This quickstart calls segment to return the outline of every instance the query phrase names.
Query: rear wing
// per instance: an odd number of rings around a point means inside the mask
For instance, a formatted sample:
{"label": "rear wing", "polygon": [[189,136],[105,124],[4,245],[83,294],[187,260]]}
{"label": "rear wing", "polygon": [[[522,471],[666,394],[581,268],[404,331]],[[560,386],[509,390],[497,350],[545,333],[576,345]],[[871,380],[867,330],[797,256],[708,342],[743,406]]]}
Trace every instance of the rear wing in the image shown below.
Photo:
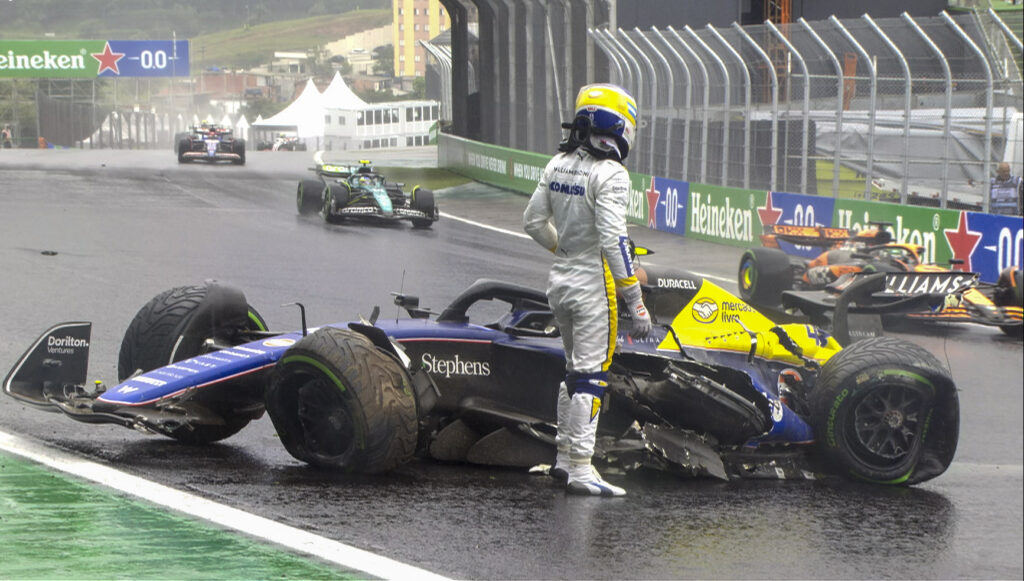
{"label": "rear wing", "polygon": [[781,224],[763,225],[763,233],[761,237],[762,245],[766,247],[779,248],[778,240],[798,245],[827,248],[835,248],[847,243],[868,246],[888,244],[893,241],[892,233],[885,228],[892,224],[890,222],[868,222],[873,228],[856,231],[847,228],[816,226],[804,226]]}
{"label": "rear wing", "polygon": [[379,175],[373,170],[369,160],[359,160],[359,165],[345,164],[327,160],[324,157],[325,151],[319,150],[313,156],[315,166],[310,169],[323,176],[328,177],[346,178],[354,174],[360,174]]}
{"label": "rear wing", "polygon": [[3,389],[5,393],[25,403],[47,408],[51,406],[49,393],[60,393],[67,386],[82,386],[86,383],[91,330],[91,322],[66,322],[55,325],[42,334],[15,364],[3,382]]}
{"label": "rear wing", "polygon": [[779,240],[803,246],[810,246],[827,248],[832,247],[847,241],[853,235],[848,228],[839,228],[815,226],[800,226],[780,224],[764,224],[761,239],[763,246],[777,248]]}
{"label": "rear wing", "polygon": [[881,330],[880,316],[884,314],[904,314],[926,311],[937,312],[949,306],[959,306],[963,293],[978,284],[978,273],[970,272],[945,271],[938,272],[857,273],[843,276],[824,291],[783,291],[782,296],[783,309],[803,312],[814,325],[833,328],[833,334],[842,346],[869,333],[864,329]]}

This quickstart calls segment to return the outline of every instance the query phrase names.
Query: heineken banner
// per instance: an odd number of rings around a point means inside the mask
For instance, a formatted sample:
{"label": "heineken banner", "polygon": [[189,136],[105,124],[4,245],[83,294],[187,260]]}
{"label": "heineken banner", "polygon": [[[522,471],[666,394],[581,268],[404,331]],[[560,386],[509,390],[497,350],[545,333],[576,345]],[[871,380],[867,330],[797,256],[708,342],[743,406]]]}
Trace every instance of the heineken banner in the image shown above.
{"label": "heineken banner", "polygon": [[[790,193],[749,190],[686,182],[631,172],[631,187],[626,214],[630,223],[711,242],[740,247],[759,246],[764,224],[832,226],[858,230],[882,223],[891,233],[895,242],[922,247],[923,261],[944,265],[956,260],[955,269],[978,272],[982,281],[995,282],[1001,270],[1012,265],[1021,266],[1024,260],[1024,220],[1019,216],[1001,216],[973,212]],[[477,180],[527,194],[532,193],[550,156],[531,153],[490,145],[443,134],[439,136],[438,164]],[[785,252],[810,257],[820,253],[822,249],[781,243]]]}
{"label": "heineken banner", "polygon": [[133,40],[64,40],[18,41],[0,40],[0,77],[41,78],[153,77],[190,76],[189,42],[185,40],[176,41],[166,40],[137,41]]}

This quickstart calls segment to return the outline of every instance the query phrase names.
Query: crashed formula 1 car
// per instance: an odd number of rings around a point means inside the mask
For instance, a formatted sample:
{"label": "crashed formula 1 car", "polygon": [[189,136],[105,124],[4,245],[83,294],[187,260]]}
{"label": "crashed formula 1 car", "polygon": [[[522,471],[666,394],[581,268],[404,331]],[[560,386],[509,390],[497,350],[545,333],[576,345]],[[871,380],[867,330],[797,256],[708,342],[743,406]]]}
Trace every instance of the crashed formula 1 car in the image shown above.
{"label": "crashed formula 1 car", "polygon": [[228,161],[237,165],[244,165],[246,159],[245,140],[234,136],[231,129],[219,125],[205,123],[192,127],[189,132],[178,134],[175,143],[176,152],[179,163],[186,163],[194,161]]}
{"label": "crashed formula 1 car", "polygon": [[[875,222],[870,228],[855,233],[845,228],[780,225],[765,225],[762,240],[763,248],[748,249],[741,257],[738,275],[739,294],[745,301],[763,308],[788,305],[795,291],[822,291],[843,283],[839,280],[852,273],[889,273],[888,282],[892,291],[926,293],[944,290],[935,286],[955,279],[940,273],[972,274],[921,261],[924,248],[917,245],[894,243],[887,223]],[[1021,268],[1012,266],[1003,270],[995,284],[975,281],[961,296],[962,300],[935,310],[910,311],[900,310],[898,316],[913,320],[953,322],[970,322],[999,327],[1006,335],[1021,335],[1024,322],[1024,298]],[[779,241],[797,245],[823,248],[821,254],[810,260],[786,254],[780,247]],[[934,278],[904,277],[900,273],[937,273]],[[919,281],[916,287],[909,285],[910,280]],[[808,297],[815,293],[802,292]]]}
{"label": "crashed formula 1 car", "polygon": [[[119,384],[105,389],[85,382],[91,323],[61,323],[46,331],[22,356],[3,382],[4,392],[26,404],[62,412],[82,422],[113,423],[195,444],[227,439],[267,411],[285,448],[296,458],[314,466],[360,472],[387,472],[416,457],[510,467],[528,467],[553,460],[556,389],[566,370],[561,337],[543,291],[494,280],[479,280],[463,291],[439,314],[420,307],[416,297],[398,294],[394,302],[407,310],[408,318],[377,319],[378,308],[366,319],[308,328],[288,333],[271,333],[240,290],[215,282],[171,289],[156,296],[135,315],[121,343],[118,365]],[[710,281],[685,272],[647,270],[646,301],[656,323],[653,335],[637,342],[621,331],[606,394],[595,459],[625,469],[651,468],[692,476],[813,479],[832,474],[883,484],[909,485],[940,476],[952,462],[959,435],[959,395],[950,374],[932,354],[916,345],[891,337],[868,338],[844,347],[824,330],[804,323],[777,324]],[[469,316],[488,304],[497,314],[481,322]]]}
{"label": "crashed formula 1 car", "polygon": [[415,228],[430,228],[439,218],[439,211],[435,203],[433,191],[416,185],[407,195],[403,190],[404,184],[387,181],[384,175],[377,172],[367,160],[361,160],[359,167],[324,162],[321,151],[314,158],[316,164],[312,169],[318,178],[300,180],[297,189],[296,202],[299,215],[308,215],[318,213],[329,223],[338,223],[346,219],[358,219],[390,222],[404,220],[410,221]]}

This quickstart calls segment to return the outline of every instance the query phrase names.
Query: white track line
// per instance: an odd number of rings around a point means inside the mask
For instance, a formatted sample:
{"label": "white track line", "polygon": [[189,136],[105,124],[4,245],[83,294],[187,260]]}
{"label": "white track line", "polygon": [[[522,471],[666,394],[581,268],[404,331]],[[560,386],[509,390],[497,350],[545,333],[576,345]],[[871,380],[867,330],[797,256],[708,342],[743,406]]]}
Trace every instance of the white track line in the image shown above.
{"label": "white track line", "polygon": [[531,239],[530,236],[522,232],[518,232],[467,219],[444,212],[440,212],[440,215],[445,218],[454,220],[485,229],[525,239]]}
{"label": "white track line", "polygon": [[[518,232],[467,219],[444,212],[440,212],[440,216],[453,220],[465,223],[477,227],[524,239],[530,239],[530,236],[522,232]],[[735,280],[715,275],[691,271],[698,276],[709,279],[726,283],[735,284]],[[656,264],[654,261],[650,264]]]}
{"label": "white track line", "polygon": [[60,471],[80,477],[128,495],[190,515],[346,568],[383,579],[446,580],[446,578],[422,569],[408,565],[295,528],[116,470],[59,450],[32,443],[0,430],[0,449]]}

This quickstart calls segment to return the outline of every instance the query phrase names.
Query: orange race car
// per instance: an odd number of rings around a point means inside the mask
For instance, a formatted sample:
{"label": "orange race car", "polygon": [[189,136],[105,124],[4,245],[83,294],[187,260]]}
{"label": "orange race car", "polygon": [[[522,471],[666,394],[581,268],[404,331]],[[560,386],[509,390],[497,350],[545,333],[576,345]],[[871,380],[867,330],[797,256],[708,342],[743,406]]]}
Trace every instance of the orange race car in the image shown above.
{"label": "orange race car", "polygon": [[[749,303],[763,308],[784,305],[783,292],[826,290],[842,283],[843,276],[859,273],[889,273],[886,284],[892,290],[901,284],[900,273],[950,273],[952,268],[922,262],[924,248],[919,245],[894,243],[887,223],[875,222],[867,230],[853,231],[845,228],[781,225],[765,225],[761,239],[764,247],[748,249],[741,258],[738,273],[739,295]],[[1002,270],[996,283],[973,282],[971,287],[959,295],[963,300],[951,301],[940,309],[904,314],[908,319],[980,323],[998,327],[1010,336],[1020,335],[1024,326],[1024,300],[1022,296],[1022,270],[1015,265]],[[822,248],[823,252],[811,260],[787,254],[779,246],[779,240],[798,245]],[[944,289],[922,288],[909,290],[929,293]],[[948,278],[935,278],[935,284],[947,284]],[[962,261],[951,261],[951,267]]]}

